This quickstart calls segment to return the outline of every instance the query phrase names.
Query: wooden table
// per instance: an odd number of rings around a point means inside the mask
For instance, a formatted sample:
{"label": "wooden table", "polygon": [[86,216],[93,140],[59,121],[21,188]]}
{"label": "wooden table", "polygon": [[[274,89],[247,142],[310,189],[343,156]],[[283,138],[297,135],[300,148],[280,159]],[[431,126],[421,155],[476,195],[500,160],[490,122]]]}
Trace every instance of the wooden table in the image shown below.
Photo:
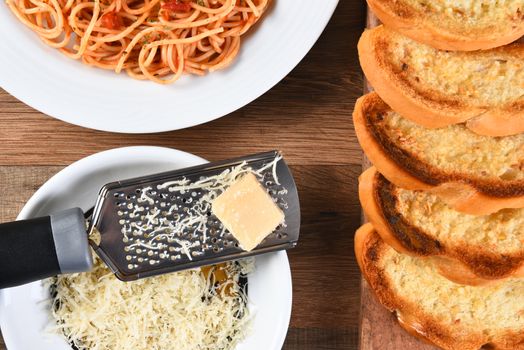
{"label": "wooden table", "polygon": [[[131,145],[160,145],[190,152],[213,161],[273,149],[282,150],[291,166],[298,184],[303,216],[301,240],[297,248],[289,252],[293,278],[293,310],[290,328],[284,349],[296,350],[357,349],[360,300],[360,276],[353,252],[353,233],[360,223],[360,209],[357,197],[357,177],[361,171],[361,152],[352,127],[351,114],[355,100],[362,92],[363,83],[356,52],[356,42],[365,25],[365,2],[342,0],[329,26],[313,49],[292,73],[273,89],[253,103],[230,115],[205,125],[186,130],[150,135],[121,135],[88,130],[55,120],[32,109],[0,90],[0,194],[0,221],[13,220],[29,197],[51,176],[72,162],[93,153],[112,148]],[[0,350],[6,349],[0,339]]]}

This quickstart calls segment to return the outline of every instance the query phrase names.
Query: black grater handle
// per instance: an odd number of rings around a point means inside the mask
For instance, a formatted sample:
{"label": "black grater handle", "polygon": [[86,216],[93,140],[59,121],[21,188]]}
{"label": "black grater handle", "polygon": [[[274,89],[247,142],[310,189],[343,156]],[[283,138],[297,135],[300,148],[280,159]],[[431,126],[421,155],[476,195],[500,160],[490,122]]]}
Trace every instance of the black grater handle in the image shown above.
{"label": "black grater handle", "polygon": [[0,288],[12,287],[60,274],[86,271],[92,268],[92,258],[89,248],[84,218],[82,210],[78,208],[74,208],[44,217],[0,224]]}

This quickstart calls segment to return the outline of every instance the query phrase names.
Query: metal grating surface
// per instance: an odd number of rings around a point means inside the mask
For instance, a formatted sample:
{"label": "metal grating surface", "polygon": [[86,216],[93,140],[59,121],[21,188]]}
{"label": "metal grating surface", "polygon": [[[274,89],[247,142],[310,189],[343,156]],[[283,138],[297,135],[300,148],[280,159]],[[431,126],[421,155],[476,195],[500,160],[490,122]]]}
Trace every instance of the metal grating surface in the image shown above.
{"label": "metal grating surface", "polygon": [[[103,188],[96,206],[93,223],[101,234],[101,241],[96,251],[121,279],[128,280],[210,264],[265,252],[293,247],[298,239],[300,220],[297,191],[290,172],[283,159],[276,162],[275,169],[268,165],[280,156],[276,151],[243,159],[217,164],[209,164],[180,171],[161,174],[109,184]],[[225,190],[217,180],[214,186],[196,186],[197,182],[210,183],[205,180],[237,169],[252,169],[268,192],[285,214],[285,223],[263,241],[254,252],[246,252],[239,248],[237,240],[228,232],[211,212],[210,200]],[[177,185],[161,186],[167,182],[180,181],[185,180],[193,188],[181,189]],[[274,179],[274,170],[280,184]]]}

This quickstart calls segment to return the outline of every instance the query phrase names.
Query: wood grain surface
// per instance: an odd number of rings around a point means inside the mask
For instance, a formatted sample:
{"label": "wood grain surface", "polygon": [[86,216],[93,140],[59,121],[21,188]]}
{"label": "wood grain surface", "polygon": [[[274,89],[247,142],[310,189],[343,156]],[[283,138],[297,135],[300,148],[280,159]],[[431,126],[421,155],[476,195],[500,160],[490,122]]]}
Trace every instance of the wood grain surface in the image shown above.
{"label": "wood grain surface", "polygon": [[[351,114],[356,98],[361,95],[363,82],[356,51],[357,40],[365,25],[365,2],[342,0],[326,30],[312,50],[293,72],[274,88],[256,101],[232,114],[213,122],[186,130],[150,135],[122,135],[84,129],[55,120],[36,111],[0,90],[0,191],[2,198],[0,205],[0,222],[14,219],[28,198],[51,176],[72,162],[96,152],[116,147],[132,145],[155,145],[175,148],[194,153],[210,160],[218,160],[271,149],[281,149],[291,166],[298,185],[302,208],[302,227],[300,245],[289,253],[292,271],[294,293],[292,319],[284,349],[295,350],[358,349],[360,294],[360,274],[353,255],[353,233],[360,222],[360,210],[357,197],[357,178],[361,171],[361,152],[355,137],[351,121]],[[6,348],[0,339],[0,350]]]}

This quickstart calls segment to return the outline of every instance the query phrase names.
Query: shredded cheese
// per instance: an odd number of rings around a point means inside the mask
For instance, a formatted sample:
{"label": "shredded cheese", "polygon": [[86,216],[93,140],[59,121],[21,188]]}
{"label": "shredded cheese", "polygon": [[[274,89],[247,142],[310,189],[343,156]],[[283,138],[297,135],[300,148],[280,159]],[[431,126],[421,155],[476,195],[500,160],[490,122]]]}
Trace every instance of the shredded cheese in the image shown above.
{"label": "shredded cheese", "polygon": [[51,292],[55,295],[53,301],[53,315],[56,321],[55,331],[64,334],[68,341],[81,350],[211,350],[217,349],[232,350],[248,333],[251,318],[248,311],[246,291],[239,283],[241,274],[246,274],[254,269],[254,260],[250,259],[235,263],[227,263],[226,268],[228,279],[218,288],[214,287],[215,283],[213,274],[205,274],[199,269],[170,274],[131,282],[121,282],[107,269],[99,259],[95,257],[95,267],[91,272],[57,277],[51,283]]}

